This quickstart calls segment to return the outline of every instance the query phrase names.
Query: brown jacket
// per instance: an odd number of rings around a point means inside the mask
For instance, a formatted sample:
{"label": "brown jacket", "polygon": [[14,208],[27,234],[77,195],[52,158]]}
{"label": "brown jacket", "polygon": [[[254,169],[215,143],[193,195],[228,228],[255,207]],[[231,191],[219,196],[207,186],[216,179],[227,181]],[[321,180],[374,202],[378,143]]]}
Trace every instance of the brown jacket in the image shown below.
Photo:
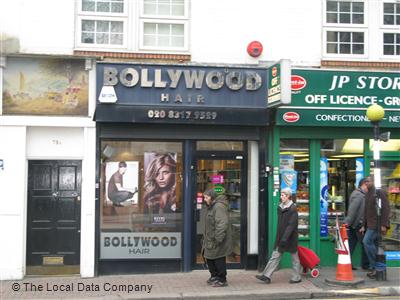
{"label": "brown jacket", "polygon": [[[377,230],[377,217],[376,204],[375,189],[373,188],[368,191],[366,195],[365,203],[364,218],[364,228],[369,229]],[[385,192],[381,190],[380,192],[381,202],[381,225],[389,228],[390,226],[389,218],[390,214],[390,208],[388,200]]]}

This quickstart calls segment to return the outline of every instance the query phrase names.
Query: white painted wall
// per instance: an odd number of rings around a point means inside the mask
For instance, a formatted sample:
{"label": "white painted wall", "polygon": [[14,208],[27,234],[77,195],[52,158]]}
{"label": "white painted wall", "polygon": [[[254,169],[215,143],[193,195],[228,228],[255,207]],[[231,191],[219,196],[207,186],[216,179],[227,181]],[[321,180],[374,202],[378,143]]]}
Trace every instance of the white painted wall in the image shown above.
{"label": "white painted wall", "polygon": [[[322,1],[318,0],[298,1],[287,0],[271,1],[249,0],[245,1],[219,0],[203,0],[201,1],[191,1],[191,31],[192,41],[190,46],[193,61],[221,63],[258,63],[258,61],[277,61],[283,58],[290,58],[296,65],[303,65],[307,64],[318,65],[320,58],[321,32],[321,9]],[[264,48],[263,54],[258,58],[252,58],[247,53],[247,45],[254,40],[260,41]]]}
{"label": "white painted wall", "polygon": [[9,127],[0,127],[0,157],[4,162],[4,170],[0,169],[0,236],[2,240],[0,254],[0,280],[9,279],[22,279],[25,273],[26,233],[26,209],[27,187],[26,142],[26,128],[23,126],[11,126]]}
{"label": "white painted wall", "polygon": [[0,9],[1,13],[0,24],[0,31],[8,35],[18,37],[20,44],[20,52],[27,53],[58,55],[62,54],[69,55],[73,54],[74,38],[74,11],[75,1],[67,0],[59,0],[55,1],[49,0],[37,0],[33,1],[25,0],[14,1],[10,0],[2,0]]}

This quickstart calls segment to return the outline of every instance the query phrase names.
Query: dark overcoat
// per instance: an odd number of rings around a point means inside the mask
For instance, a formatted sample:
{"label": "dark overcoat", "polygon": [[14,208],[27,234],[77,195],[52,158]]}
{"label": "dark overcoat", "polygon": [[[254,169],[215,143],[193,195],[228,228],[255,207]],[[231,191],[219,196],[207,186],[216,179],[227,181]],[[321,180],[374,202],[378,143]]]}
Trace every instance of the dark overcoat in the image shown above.
{"label": "dark overcoat", "polygon": [[298,240],[298,214],[296,205],[293,203],[288,207],[282,209],[280,205],[278,207],[278,218],[277,233],[275,245],[274,249],[278,248],[279,253],[288,252],[292,253],[297,252]]}
{"label": "dark overcoat", "polygon": [[224,257],[230,254],[232,250],[232,239],[229,220],[228,204],[226,196],[220,195],[212,202],[210,206],[206,208],[205,221],[205,227],[203,239],[204,257],[208,259],[215,259],[219,258]]}

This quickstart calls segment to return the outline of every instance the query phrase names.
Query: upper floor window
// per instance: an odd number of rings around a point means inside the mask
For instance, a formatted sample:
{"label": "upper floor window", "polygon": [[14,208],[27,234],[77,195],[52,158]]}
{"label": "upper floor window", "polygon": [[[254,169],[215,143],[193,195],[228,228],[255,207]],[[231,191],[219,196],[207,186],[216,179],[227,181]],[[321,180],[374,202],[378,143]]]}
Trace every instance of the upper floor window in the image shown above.
{"label": "upper floor window", "polygon": [[123,13],[124,9],[124,0],[82,0],[82,6],[81,11],[91,12],[114,13]]}
{"label": "upper floor window", "polygon": [[383,54],[386,55],[400,55],[400,33],[384,33],[383,36]]}
{"label": "upper floor window", "polygon": [[77,48],[88,48],[110,50],[115,49],[119,51],[138,51],[142,50],[161,51],[188,51],[188,31],[189,19],[188,6],[189,0],[80,0],[77,9],[76,34]]}
{"label": "upper floor window", "polygon": [[328,0],[326,3],[326,23],[343,24],[364,24],[364,2],[358,1],[332,1]]}
{"label": "upper floor window", "polygon": [[326,47],[327,45],[326,52],[329,54],[364,54],[364,47],[365,43],[364,38],[364,32],[333,31],[326,31]]}
{"label": "upper floor window", "polygon": [[400,3],[384,3],[383,6],[383,24],[386,25],[400,25]]}

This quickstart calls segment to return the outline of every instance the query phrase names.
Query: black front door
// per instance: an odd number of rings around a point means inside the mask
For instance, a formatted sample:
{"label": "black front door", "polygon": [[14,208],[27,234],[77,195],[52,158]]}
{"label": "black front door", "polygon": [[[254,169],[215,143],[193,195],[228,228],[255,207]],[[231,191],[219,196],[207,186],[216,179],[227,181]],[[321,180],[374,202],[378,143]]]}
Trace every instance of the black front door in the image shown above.
{"label": "black front door", "polygon": [[29,162],[28,177],[28,200],[27,245],[27,266],[66,265],[79,265],[80,261],[80,220],[81,174],[81,161],[47,160],[33,160]]}

